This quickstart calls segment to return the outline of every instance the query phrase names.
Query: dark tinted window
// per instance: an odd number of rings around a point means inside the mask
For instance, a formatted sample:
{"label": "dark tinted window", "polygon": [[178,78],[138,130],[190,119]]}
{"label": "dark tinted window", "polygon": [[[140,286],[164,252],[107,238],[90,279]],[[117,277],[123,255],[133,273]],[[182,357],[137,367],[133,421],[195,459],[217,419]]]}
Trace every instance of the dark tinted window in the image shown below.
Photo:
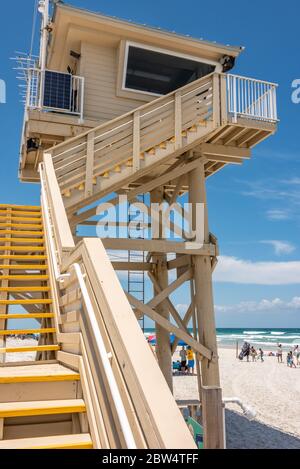
{"label": "dark tinted window", "polygon": [[128,88],[145,92],[149,92],[163,95],[173,91],[180,87],[214,71],[215,66],[204,63],[149,50],[131,46],[130,45],[128,53],[128,61],[125,85]]}

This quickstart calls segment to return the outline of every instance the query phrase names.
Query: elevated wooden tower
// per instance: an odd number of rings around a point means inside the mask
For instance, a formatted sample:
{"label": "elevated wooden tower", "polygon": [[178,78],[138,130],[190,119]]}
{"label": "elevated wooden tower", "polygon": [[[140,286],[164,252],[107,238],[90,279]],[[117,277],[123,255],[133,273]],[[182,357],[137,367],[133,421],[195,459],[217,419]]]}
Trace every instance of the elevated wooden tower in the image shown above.
{"label": "elevated wooden tower", "polygon": [[[276,84],[234,75],[230,72],[242,48],[215,44],[178,35],[77,9],[58,3],[51,20],[48,15],[48,2],[44,1],[40,62],[27,71],[28,89],[22,139],[19,176],[21,181],[41,182],[41,211],[34,208],[41,232],[30,239],[29,256],[34,265],[27,266],[27,255],[17,262],[18,243],[26,243],[31,232],[21,224],[23,215],[27,224],[34,214],[25,209],[5,207],[2,244],[8,263],[3,266],[1,312],[3,335],[7,329],[9,295],[27,307],[27,315],[41,320],[40,337],[45,333],[46,341],[38,340],[36,362],[21,375],[34,376],[44,363],[54,366],[52,378],[63,375],[65,380],[77,382],[75,395],[54,386],[54,400],[61,391],[67,402],[44,403],[38,386],[33,392],[39,399],[36,403],[0,404],[3,445],[7,447],[66,447],[137,448],[190,448],[195,446],[172,394],[172,358],[179,340],[185,341],[195,351],[199,396],[198,405],[204,430],[204,447],[209,448],[224,448],[223,417],[213,300],[212,273],[217,263],[218,245],[216,236],[209,231],[205,180],[229,164],[240,164],[251,157],[252,148],[277,130]],[[115,272],[149,279],[142,298],[133,290],[123,288]],[[149,317],[156,325],[156,357],[152,354],[140,328],[139,319]],[[138,237],[128,236],[128,210],[124,220],[120,216],[125,198],[137,212]],[[172,296],[181,290],[189,306],[183,316],[179,313]],[[22,381],[13,365],[2,378],[3,386]],[[36,283],[25,291],[19,282],[26,279],[10,274],[18,269]],[[30,414],[44,416],[27,425],[28,442],[19,427]],[[96,237],[108,220],[116,235]],[[163,209],[166,203],[174,210],[166,230],[167,216]],[[46,415],[60,415],[51,419],[52,425],[46,432]],[[34,252],[45,256],[37,267]],[[189,211],[181,212],[183,202],[191,204]],[[65,436],[60,446],[55,437],[58,433]],[[181,227],[177,220],[177,211],[183,213]],[[7,421],[12,415],[17,417],[13,427]],[[45,382],[47,374],[39,371],[40,380]],[[13,222],[17,223],[17,234],[13,232]],[[29,276],[33,268],[40,274]],[[112,220],[113,209],[119,217]],[[0,354],[8,352],[3,345]],[[170,344],[170,333],[175,336]],[[153,206],[161,209],[154,213]]]}

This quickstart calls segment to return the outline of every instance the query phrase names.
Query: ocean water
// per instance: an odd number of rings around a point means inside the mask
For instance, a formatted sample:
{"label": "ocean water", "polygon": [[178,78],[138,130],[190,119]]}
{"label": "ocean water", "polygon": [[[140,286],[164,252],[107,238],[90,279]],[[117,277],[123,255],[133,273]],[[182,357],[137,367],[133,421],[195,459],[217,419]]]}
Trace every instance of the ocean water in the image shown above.
{"label": "ocean water", "polygon": [[[300,328],[258,328],[217,328],[217,340],[219,346],[235,346],[238,341],[240,347],[244,341],[246,341],[256,346],[271,349],[276,348],[278,343],[281,343],[284,349],[292,348],[295,345],[300,344]],[[148,335],[155,334],[155,329],[151,328],[145,328],[145,334]]]}

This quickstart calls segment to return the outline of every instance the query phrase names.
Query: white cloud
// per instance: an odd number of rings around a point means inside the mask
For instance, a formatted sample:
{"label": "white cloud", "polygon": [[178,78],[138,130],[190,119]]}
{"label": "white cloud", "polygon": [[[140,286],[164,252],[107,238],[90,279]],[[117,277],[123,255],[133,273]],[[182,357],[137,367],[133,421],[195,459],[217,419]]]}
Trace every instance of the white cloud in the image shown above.
{"label": "white cloud", "polygon": [[214,275],[214,281],[219,282],[228,282],[240,284],[280,285],[296,284],[300,284],[300,261],[276,262],[254,262],[249,260],[239,259],[235,257],[225,256],[220,256]]}
{"label": "white cloud", "polygon": [[266,213],[267,218],[270,220],[275,221],[286,220],[290,218],[290,214],[289,211],[285,210],[275,209],[271,209],[273,210],[268,210]]}
{"label": "white cloud", "polygon": [[279,298],[269,299],[263,299],[257,302],[255,301],[244,301],[236,304],[230,305],[216,305],[215,308],[216,313],[245,313],[258,312],[279,311],[284,310],[285,312],[290,311],[300,310],[300,297],[294,297],[289,301],[284,301]]}
{"label": "white cloud", "polygon": [[294,177],[286,180],[283,180],[282,183],[289,185],[300,185],[300,178],[298,177]]}
{"label": "white cloud", "polygon": [[274,249],[276,255],[290,254],[291,253],[295,250],[295,246],[290,243],[285,241],[275,240],[264,240],[260,243],[272,245]]}

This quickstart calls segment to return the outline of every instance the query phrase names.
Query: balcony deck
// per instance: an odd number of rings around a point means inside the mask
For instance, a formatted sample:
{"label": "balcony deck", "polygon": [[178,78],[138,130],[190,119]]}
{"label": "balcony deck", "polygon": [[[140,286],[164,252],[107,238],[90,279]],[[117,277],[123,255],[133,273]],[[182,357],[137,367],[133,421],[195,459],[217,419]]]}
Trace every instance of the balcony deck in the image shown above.
{"label": "balcony deck", "polygon": [[[44,151],[66,140],[81,134],[99,125],[98,121],[84,119],[82,122],[78,117],[65,114],[61,114],[57,112],[46,112],[36,109],[29,109],[27,113],[27,117],[24,123],[23,142],[21,148],[20,166],[19,175],[21,181],[26,182],[39,182],[38,165],[42,160]],[[36,150],[28,152],[25,143],[29,139],[39,139],[40,143],[40,147]]]}

